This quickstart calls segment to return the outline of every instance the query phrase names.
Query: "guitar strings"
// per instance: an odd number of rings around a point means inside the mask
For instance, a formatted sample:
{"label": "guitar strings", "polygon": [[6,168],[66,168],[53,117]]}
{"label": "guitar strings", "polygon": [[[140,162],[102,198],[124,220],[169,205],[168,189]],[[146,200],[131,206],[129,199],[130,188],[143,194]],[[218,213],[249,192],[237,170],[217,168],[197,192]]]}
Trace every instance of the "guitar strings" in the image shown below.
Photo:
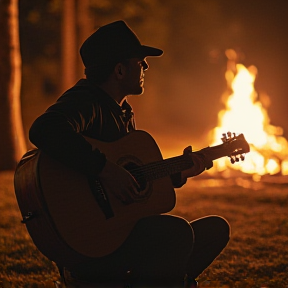
{"label": "guitar strings", "polygon": [[183,170],[188,169],[193,166],[191,164],[193,163],[190,158],[191,157],[186,157],[183,155],[175,157],[172,158],[154,162],[146,164],[145,165],[130,169],[129,171],[136,179],[140,179],[153,180],[163,177],[168,176],[174,173],[180,172]]}

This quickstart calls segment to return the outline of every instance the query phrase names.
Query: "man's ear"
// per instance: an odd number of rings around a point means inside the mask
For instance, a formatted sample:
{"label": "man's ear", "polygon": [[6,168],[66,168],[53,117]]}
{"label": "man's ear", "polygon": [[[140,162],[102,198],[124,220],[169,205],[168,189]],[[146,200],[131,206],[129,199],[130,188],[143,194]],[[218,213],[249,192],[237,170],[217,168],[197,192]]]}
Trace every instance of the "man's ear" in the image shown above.
{"label": "man's ear", "polygon": [[116,75],[116,76],[118,79],[122,79],[125,76],[126,68],[122,63],[117,63],[119,64],[116,64],[114,71]]}

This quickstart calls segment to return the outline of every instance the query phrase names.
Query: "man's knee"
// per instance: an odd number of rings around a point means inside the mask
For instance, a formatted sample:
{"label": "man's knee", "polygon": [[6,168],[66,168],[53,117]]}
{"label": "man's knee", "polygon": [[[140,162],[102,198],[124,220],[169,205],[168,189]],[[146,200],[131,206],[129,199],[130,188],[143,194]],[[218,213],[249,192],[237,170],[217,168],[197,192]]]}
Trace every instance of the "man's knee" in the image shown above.
{"label": "man's knee", "polygon": [[230,225],[226,219],[220,216],[211,216],[212,218],[219,230],[223,231],[223,234],[225,234],[229,237],[230,237],[230,233],[231,229]]}
{"label": "man's knee", "polygon": [[231,230],[230,225],[226,219],[220,216],[214,215],[210,216],[209,216],[198,219],[197,220],[192,222],[191,224],[194,230],[199,232],[203,235],[206,235],[206,237],[221,238],[224,242],[228,243],[228,242],[230,238],[230,232]]}
{"label": "man's knee", "polygon": [[157,227],[157,231],[154,231],[155,234],[159,234],[159,238],[164,238],[168,245],[171,245],[171,247],[177,247],[178,252],[180,249],[187,252],[193,248],[194,240],[194,233],[192,227],[188,221],[181,217],[169,215],[160,215],[153,218],[153,223],[154,227]]}
{"label": "man's knee", "polygon": [[214,230],[216,235],[215,236],[217,235],[217,238],[222,242],[224,246],[226,246],[230,239],[231,232],[231,228],[230,225],[226,219],[220,216],[211,216],[211,225],[213,225],[215,230]]}

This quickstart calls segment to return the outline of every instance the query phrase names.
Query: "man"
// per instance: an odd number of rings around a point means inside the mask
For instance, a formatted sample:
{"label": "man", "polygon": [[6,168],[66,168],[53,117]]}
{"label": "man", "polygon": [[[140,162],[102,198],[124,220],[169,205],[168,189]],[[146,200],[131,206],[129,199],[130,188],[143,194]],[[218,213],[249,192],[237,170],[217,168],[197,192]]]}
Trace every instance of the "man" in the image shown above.
{"label": "man", "polygon": [[[107,142],[112,142],[121,138],[135,130],[133,110],[125,98],[129,95],[141,95],[144,90],[144,74],[148,69],[147,56],[162,56],[163,50],[143,45],[124,21],[117,21],[99,28],[83,43],[80,52],[85,68],[86,79],[82,79],[73,87],[66,92],[34,122],[30,130],[30,141],[47,154],[68,166],[92,179],[98,180],[107,191],[114,191],[112,196],[128,206],[133,204],[140,185],[132,174],[109,159],[110,158],[98,149],[93,149],[83,136]],[[185,287],[196,287],[196,279],[204,269],[208,267],[228,243],[230,230],[229,225],[223,218],[216,216],[207,217],[190,222],[181,217],[159,214],[141,218],[122,245],[110,254],[99,257],[87,257],[83,255],[78,263],[59,265],[60,272],[67,271],[75,281],[106,284],[110,285],[123,282],[128,275],[133,287],[148,287],[153,286],[170,287],[181,287],[185,278]],[[180,173],[175,173],[170,177],[174,187],[181,187],[189,177],[195,176],[212,166],[211,162],[202,155],[192,154],[191,147],[187,147],[183,152],[191,158],[192,167]]]}

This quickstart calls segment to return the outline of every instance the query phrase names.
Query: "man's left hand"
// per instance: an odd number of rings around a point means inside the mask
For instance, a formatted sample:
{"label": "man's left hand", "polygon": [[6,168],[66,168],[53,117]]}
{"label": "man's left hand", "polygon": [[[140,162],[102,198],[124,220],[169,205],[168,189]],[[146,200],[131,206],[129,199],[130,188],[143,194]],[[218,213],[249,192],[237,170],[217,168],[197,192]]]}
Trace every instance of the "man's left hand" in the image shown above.
{"label": "man's left hand", "polygon": [[193,147],[189,146],[185,148],[183,152],[183,155],[187,155],[190,157],[194,164],[192,167],[186,170],[182,171],[182,178],[183,180],[188,178],[196,176],[202,173],[206,168],[210,168],[213,166],[213,162],[205,157],[205,155],[201,153],[196,152],[192,152],[192,148]]}

